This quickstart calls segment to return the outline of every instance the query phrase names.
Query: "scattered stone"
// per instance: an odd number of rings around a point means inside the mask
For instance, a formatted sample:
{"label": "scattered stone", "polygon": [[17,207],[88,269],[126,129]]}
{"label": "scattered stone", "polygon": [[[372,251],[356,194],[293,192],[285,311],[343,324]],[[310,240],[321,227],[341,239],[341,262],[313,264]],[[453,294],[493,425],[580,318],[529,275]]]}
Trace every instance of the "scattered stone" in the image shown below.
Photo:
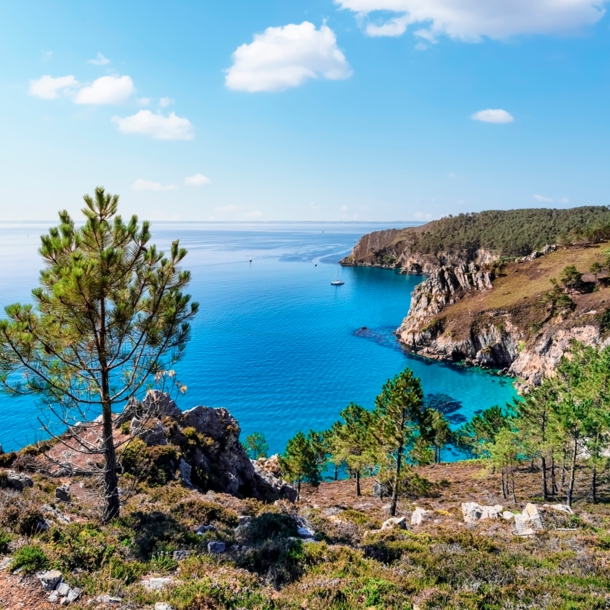
{"label": "scattered stone", "polygon": [[56,488],[55,493],[55,499],[59,501],[70,503],[71,499],[70,487],[67,483]]}
{"label": "scattered stone", "polygon": [[546,509],[550,509],[561,512],[571,515],[575,515],[574,514],[573,510],[569,506],[561,504],[555,504],[551,505],[547,504],[543,504],[541,508]]}
{"label": "scattered stone", "polygon": [[61,599],[60,604],[61,605],[69,605],[69,603],[70,603],[66,597],[65,597]]}
{"label": "scattered stone", "polygon": [[521,514],[515,515],[515,529],[518,536],[529,536],[544,529],[541,515],[537,506],[528,502]]}
{"label": "scattered stone", "polygon": [[57,591],[54,591],[49,595],[48,600],[51,603],[56,603],[59,601],[59,597],[60,597]]}
{"label": "scattered stone", "polygon": [[187,550],[176,550],[178,551],[174,551],[172,556],[174,561],[181,561],[189,557],[192,553],[191,551]]}
{"label": "scattered stone", "polygon": [[38,577],[42,585],[44,590],[50,591],[54,591],[61,582],[62,580],[62,573],[57,570],[51,570],[40,574],[39,573]]}
{"label": "scattered stone", "polygon": [[462,503],[462,511],[465,523],[474,523],[480,520],[495,519],[499,517],[503,511],[504,507],[500,505],[488,506],[479,505],[477,502],[469,502],[465,503]]}
{"label": "scattered stone", "polygon": [[60,597],[65,597],[69,594],[70,590],[70,586],[65,582],[61,582],[57,585],[56,590],[56,591]]}
{"label": "scattered stone", "polygon": [[142,586],[146,589],[150,591],[160,591],[172,584],[174,580],[172,577],[156,577],[147,579],[141,581]]}
{"label": "scattered stone", "polygon": [[391,490],[389,485],[380,483],[381,482],[375,481],[373,488],[373,496],[382,499],[391,495]]}
{"label": "scattered stone", "polygon": [[13,489],[17,491],[23,491],[26,487],[33,488],[33,482],[32,478],[22,473],[17,473],[13,471],[6,472],[6,477],[0,479],[1,486],[9,489]]}
{"label": "scattered stone", "polygon": [[103,594],[105,595],[101,595],[96,598],[97,603],[106,604],[119,604],[123,601],[122,598],[118,597],[114,597],[107,594]]}
{"label": "scattered stone", "polygon": [[304,527],[298,527],[297,530],[298,535],[302,538],[313,538],[315,535],[315,533],[311,528],[303,526]]}
{"label": "scattered stone", "polygon": [[70,590],[67,596],[68,601],[71,603],[77,600],[81,595],[83,590],[81,589],[83,588],[75,587],[71,589]]}
{"label": "scattered stone", "polygon": [[397,528],[400,529],[407,529],[407,519],[403,516],[401,517],[393,517],[385,521],[382,525],[381,530],[385,530]]}
{"label": "scattered stone", "polygon": [[6,570],[11,564],[13,560],[12,557],[6,557],[0,561],[0,570]]}
{"label": "scattered stone", "polygon": [[155,605],[154,610],[174,610],[174,608],[169,604],[165,602],[157,602]]}
{"label": "scattered stone", "polygon": [[503,519],[508,520],[506,521],[513,519],[514,515],[514,514],[509,511],[503,511],[501,515]]}
{"label": "scattered stone", "polygon": [[224,542],[220,541],[210,541],[207,546],[208,553],[213,554],[221,554],[225,552],[226,546]]}
{"label": "scattered stone", "polygon": [[209,531],[216,531],[215,527],[211,525],[201,525],[195,529],[195,533],[198,535],[202,535]]}
{"label": "scattered stone", "polygon": [[422,522],[428,518],[430,512],[420,507],[416,507],[416,508],[411,517],[411,525],[416,526],[421,525]]}

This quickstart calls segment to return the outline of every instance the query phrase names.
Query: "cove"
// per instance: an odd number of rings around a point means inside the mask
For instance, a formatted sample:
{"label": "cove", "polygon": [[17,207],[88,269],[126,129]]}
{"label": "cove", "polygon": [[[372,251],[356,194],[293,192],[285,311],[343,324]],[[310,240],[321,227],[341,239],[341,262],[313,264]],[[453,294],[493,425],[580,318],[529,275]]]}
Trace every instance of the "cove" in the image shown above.
{"label": "cove", "polygon": [[[299,430],[325,429],[337,419],[340,411],[352,401],[371,409],[383,383],[409,365],[421,379],[428,403],[442,409],[455,427],[468,420],[477,412],[496,404],[503,405],[517,395],[510,379],[467,368],[428,361],[405,354],[393,334],[408,311],[411,291],[424,278],[404,275],[388,270],[365,268],[339,268],[337,261],[351,250],[356,240],[364,233],[394,226],[387,224],[344,223],[153,223],[153,241],[167,251],[171,240],[178,238],[189,251],[184,266],[192,272],[191,294],[200,304],[200,311],[192,326],[192,337],[183,360],[175,367],[178,379],[189,388],[177,401],[182,410],[201,405],[226,408],[239,420],[243,436],[258,430],[265,434],[272,452],[283,451],[287,440]],[[49,224],[4,224],[0,224],[0,305],[29,300],[30,290],[36,286],[40,260],[36,253],[40,236]],[[40,412],[33,398],[12,398],[0,394],[0,442],[7,451],[41,438],[36,419]],[[345,284],[337,288],[329,285],[338,273]]]}

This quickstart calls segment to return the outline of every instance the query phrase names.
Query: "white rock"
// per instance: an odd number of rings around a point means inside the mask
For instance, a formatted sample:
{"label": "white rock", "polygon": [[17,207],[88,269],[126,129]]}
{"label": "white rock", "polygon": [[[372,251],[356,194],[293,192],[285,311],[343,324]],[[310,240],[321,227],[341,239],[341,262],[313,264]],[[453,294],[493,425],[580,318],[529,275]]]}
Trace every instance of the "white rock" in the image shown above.
{"label": "white rock", "polygon": [[56,603],[59,601],[59,597],[60,597],[56,590],[50,595],[49,594],[48,601],[51,603]]}
{"label": "white rock", "polygon": [[474,523],[480,520],[495,519],[499,517],[503,511],[504,507],[500,505],[488,506],[484,506],[474,502],[469,502],[465,503],[462,503],[462,511],[465,523]]}
{"label": "white rock", "polygon": [[385,530],[397,528],[400,529],[407,529],[407,519],[403,516],[401,517],[393,517],[385,521],[382,525],[381,530]]}
{"label": "white rock", "polygon": [[515,515],[515,529],[518,536],[529,536],[544,529],[541,515],[537,506],[528,502],[521,514]]}
{"label": "white rock", "polygon": [[68,595],[70,591],[70,586],[65,582],[61,582],[56,586],[56,591],[60,596],[64,597]]}
{"label": "white rock", "polygon": [[48,591],[53,591],[61,583],[62,579],[62,574],[57,570],[52,570],[39,574],[38,577],[44,589]]}
{"label": "white rock", "polygon": [[157,577],[155,578],[151,578],[141,581],[142,586],[146,589],[150,591],[158,591],[162,590],[172,584],[174,580],[172,577]]}
{"label": "white rock", "polygon": [[70,588],[69,594],[68,592],[67,598],[69,602],[73,602],[77,600],[80,596],[81,595],[83,590],[81,588],[75,587],[71,589]]}
{"label": "white rock", "polygon": [[315,532],[311,529],[307,527],[298,527],[297,532],[300,537],[305,538],[312,538],[315,536]]}
{"label": "white rock", "polygon": [[429,511],[426,510],[420,507],[416,507],[416,508],[411,517],[411,525],[416,526],[420,525],[429,515]]}
{"label": "white rock", "polygon": [[555,504],[551,505],[547,504],[543,504],[541,508],[550,509],[568,514],[572,515],[574,514],[573,510],[569,506],[561,504]]}
{"label": "white rock", "polygon": [[503,511],[501,517],[506,520],[510,520],[513,519],[514,515],[514,514],[509,511]]}
{"label": "white rock", "polygon": [[157,602],[155,605],[155,610],[174,610],[172,606],[169,604],[165,602]]}

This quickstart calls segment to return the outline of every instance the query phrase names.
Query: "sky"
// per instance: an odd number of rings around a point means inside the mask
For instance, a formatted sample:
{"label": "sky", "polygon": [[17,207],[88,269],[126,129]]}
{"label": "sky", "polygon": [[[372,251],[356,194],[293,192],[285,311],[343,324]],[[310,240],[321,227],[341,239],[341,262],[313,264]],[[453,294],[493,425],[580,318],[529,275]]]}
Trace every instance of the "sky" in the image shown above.
{"label": "sky", "polygon": [[78,215],[84,194],[99,186],[120,195],[122,214],[153,220],[249,221],[306,220],[413,221],[479,210],[609,204],[610,82],[610,0],[226,0],[156,1],[28,0],[1,3],[0,25],[0,220],[49,220],[62,208]]}

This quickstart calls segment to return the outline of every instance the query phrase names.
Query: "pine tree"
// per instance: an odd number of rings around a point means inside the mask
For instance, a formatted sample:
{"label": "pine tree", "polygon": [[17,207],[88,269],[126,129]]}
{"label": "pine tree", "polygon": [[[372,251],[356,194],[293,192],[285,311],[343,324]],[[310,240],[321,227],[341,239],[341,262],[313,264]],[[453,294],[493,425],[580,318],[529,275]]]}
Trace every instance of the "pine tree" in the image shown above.
{"label": "pine tree", "polygon": [[190,273],[178,268],[187,253],[175,240],[168,258],[148,243],[150,236],[149,223],[143,222],[140,228],[134,215],[127,224],[117,214],[118,198],[97,187],[94,198],[85,195],[85,224],[79,228],[65,210],[59,214],[61,224],[42,237],[40,250],[45,266],[40,275],[40,287],[33,290],[34,305],[13,304],[5,308],[7,319],[0,321],[0,382],[10,394],[35,394],[65,425],[102,413],[102,445],[105,504],[103,518],[105,522],[119,515],[120,508],[116,453],[112,431],[113,412],[146,386],[154,376],[180,358],[189,337],[189,320],[197,312],[197,305],[181,292],[190,281]]}
{"label": "pine tree", "polygon": [[397,507],[402,470],[408,455],[420,433],[423,416],[423,393],[419,378],[415,377],[412,371],[407,368],[392,379],[387,381],[383,387],[380,395],[376,398],[374,415],[375,431],[382,453],[390,459],[393,465],[393,478],[390,514],[395,517]]}
{"label": "pine tree", "polygon": [[373,416],[371,412],[360,406],[352,403],[339,414],[344,421],[337,427],[331,454],[340,462],[344,462],[356,479],[356,495],[361,496],[360,478],[363,470],[372,469],[375,463],[371,431],[373,420]]}
{"label": "pine tree", "polygon": [[244,438],[246,439],[243,444],[250,459],[255,460],[268,457],[269,446],[263,434],[258,432],[256,432]]}
{"label": "pine tree", "polygon": [[297,484],[297,502],[300,498],[301,490],[301,485],[304,481],[317,485],[320,481],[320,475],[319,456],[310,439],[300,430],[293,438],[288,441],[284,455],[280,457],[280,465],[289,481]]}
{"label": "pine tree", "polygon": [[422,438],[431,445],[434,453],[434,463],[441,464],[441,452],[444,447],[453,441],[454,437],[447,419],[438,409],[428,408],[424,414],[423,420],[425,424]]}

